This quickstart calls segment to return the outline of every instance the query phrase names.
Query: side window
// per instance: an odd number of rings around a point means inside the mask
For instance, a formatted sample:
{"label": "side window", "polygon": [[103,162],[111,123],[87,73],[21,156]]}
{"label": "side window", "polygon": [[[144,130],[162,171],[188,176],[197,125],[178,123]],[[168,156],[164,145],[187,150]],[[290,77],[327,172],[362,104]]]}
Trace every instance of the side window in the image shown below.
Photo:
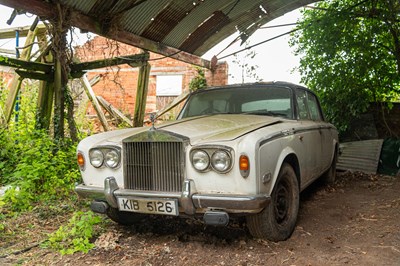
{"label": "side window", "polygon": [[302,120],[309,120],[310,118],[310,116],[308,112],[307,99],[307,93],[305,90],[301,90],[300,89],[296,90],[296,98],[298,114],[298,118]]}
{"label": "side window", "polygon": [[308,106],[311,117],[312,120],[317,121],[321,121],[322,119],[322,118],[318,103],[316,96],[310,93],[308,93]]}

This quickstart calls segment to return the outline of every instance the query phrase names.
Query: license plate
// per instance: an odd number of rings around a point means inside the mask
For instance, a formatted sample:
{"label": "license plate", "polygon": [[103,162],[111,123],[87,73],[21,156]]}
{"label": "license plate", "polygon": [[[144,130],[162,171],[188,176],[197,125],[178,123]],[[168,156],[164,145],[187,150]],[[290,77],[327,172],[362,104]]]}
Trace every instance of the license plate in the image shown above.
{"label": "license plate", "polygon": [[175,199],[156,199],[138,198],[134,198],[128,197],[130,198],[118,198],[119,210],[124,211],[143,213],[154,214],[172,215],[176,216],[179,215],[178,208],[178,201]]}

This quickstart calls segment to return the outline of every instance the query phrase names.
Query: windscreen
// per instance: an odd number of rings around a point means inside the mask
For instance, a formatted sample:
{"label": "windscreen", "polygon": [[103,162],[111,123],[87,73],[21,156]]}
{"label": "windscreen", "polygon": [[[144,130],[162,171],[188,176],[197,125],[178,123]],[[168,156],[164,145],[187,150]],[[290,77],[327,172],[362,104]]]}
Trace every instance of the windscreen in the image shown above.
{"label": "windscreen", "polygon": [[253,86],[249,87],[243,86],[238,87],[232,87],[206,90],[195,93],[191,95],[181,112],[178,118],[183,118],[206,115],[221,114],[247,114],[266,115],[279,116],[291,119],[293,118],[292,101],[292,91],[288,88],[284,87],[262,86]]}

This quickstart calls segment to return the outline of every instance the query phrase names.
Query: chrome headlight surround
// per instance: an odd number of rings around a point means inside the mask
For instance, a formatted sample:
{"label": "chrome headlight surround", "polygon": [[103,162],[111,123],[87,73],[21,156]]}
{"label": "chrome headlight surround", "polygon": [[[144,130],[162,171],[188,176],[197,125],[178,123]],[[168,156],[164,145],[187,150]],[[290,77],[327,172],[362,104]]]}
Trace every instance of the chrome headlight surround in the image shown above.
{"label": "chrome headlight surround", "polygon": [[104,161],[106,166],[113,169],[118,167],[121,161],[121,156],[119,151],[114,149],[111,149],[107,151],[106,150],[105,157]]}
{"label": "chrome headlight surround", "polygon": [[212,167],[216,172],[223,173],[227,172],[231,167],[232,163],[232,157],[230,153],[228,151],[219,149],[214,152],[211,157],[211,165]]}
{"label": "chrome headlight surround", "polygon": [[207,152],[201,149],[196,149],[191,152],[191,161],[193,166],[197,171],[202,172],[203,172],[209,169],[210,163],[210,158]]}
{"label": "chrome headlight surround", "polygon": [[89,150],[89,160],[92,166],[96,168],[105,167],[103,166],[110,168],[110,169],[114,169],[118,168],[121,164],[121,150],[119,147],[113,146],[99,146]]}
{"label": "chrome headlight surround", "polygon": [[[212,170],[218,173],[224,174],[228,172],[232,169],[233,165],[233,155],[234,153],[232,148],[225,146],[214,146],[208,145],[206,146],[199,146],[192,149],[190,153],[190,160],[194,169],[200,172],[206,172]],[[198,167],[199,158],[204,158],[203,167]]]}

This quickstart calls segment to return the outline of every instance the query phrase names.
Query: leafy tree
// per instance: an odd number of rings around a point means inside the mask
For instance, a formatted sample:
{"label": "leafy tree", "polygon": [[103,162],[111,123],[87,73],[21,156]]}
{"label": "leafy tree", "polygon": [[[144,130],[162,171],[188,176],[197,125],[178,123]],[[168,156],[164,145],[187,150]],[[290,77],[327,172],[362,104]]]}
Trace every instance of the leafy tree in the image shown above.
{"label": "leafy tree", "polygon": [[290,43],[295,49],[296,55],[301,55],[299,70],[302,75],[302,82],[319,94],[327,116],[341,131],[346,130],[348,124],[353,118],[366,111],[371,102],[387,102],[399,100],[400,82],[400,2],[396,0],[368,0],[364,1],[346,0],[330,0],[316,3],[314,8],[302,10],[303,16],[299,24],[299,30],[293,34]]}

